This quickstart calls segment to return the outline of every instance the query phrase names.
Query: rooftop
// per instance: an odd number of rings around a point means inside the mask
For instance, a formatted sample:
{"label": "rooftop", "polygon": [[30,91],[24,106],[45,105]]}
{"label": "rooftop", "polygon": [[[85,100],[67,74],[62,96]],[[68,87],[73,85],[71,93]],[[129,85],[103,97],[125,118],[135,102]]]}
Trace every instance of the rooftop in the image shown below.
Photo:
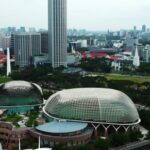
{"label": "rooftop", "polygon": [[47,123],[43,125],[41,125],[35,128],[39,131],[49,133],[57,134],[61,133],[65,134],[66,133],[70,133],[82,130],[86,128],[88,124],[86,123],[70,122],[63,122],[65,121],[61,122],[53,121],[54,122]]}

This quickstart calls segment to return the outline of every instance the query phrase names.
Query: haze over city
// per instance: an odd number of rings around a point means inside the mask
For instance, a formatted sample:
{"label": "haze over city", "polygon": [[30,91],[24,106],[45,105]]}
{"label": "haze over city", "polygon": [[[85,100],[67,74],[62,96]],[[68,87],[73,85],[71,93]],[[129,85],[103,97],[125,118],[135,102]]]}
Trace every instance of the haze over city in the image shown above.
{"label": "haze over city", "polygon": [[[92,30],[105,31],[108,29],[112,30],[127,29],[131,29],[135,24],[140,29],[142,24],[147,24],[145,25],[150,26],[149,19],[148,21],[150,10],[150,1],[148,0],[104,0],[68,0],[68,28],[72,28]],[[12,0],[14,1],[6,0],[1,0],[1,6],[0,15],[1,23],[1,27],[14,26],[18,27],[21,26],[41,28],[47,29],[47,0]]]}

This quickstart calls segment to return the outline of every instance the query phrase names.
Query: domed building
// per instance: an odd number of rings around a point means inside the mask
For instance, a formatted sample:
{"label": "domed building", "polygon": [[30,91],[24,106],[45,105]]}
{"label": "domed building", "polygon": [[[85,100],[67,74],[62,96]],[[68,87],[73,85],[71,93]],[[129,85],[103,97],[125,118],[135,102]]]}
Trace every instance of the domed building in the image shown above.
{"label": "domed building", "polygon": [[43,95],[42,90],[37,84],[24,81],[11,81],[0,85],[0,108],[3,109],[1,108],[7,109],[12,112],[18,112],[30,110],[32,107],[41,105],[42,103],[43,105]]}
{"label": "domed building", "polygon": [[[74,147],[79,145],[86,144],[90,142],[92,136],[103,136],[107,137],[110,133],[119,132],[126,132],[130,129],[137,128],[137,127],[141,120],[140,121],[139,115],[135,106],[131,99],[124,93],[120,91],[112,89],[102,88],[80,88],[76,89],[69,89],[60,91],[52,95],[47,101],[43,109],[43,113],[50,122],[44,123],[32,128],[25,128],[18,130],[14,130],[11,124],[3,122],[0,122],[0,128],[4,133],[0,134],[0,139],[6,139],[7,143],[18,143],[19,139],[18,136],[22,140],[30,140],[30,138],[40,139],[41,146],[47,146],[52,147],[58,144],[62,143],[70,147]],[[12,110],[29,108],[43,104],[42,91],[38,85],[24,81],[12,81],[5,84],[0,85],[0,108],[14,109]]]}
{"label": "domed building", "polygon": [[104,129],[104,136],[107,136],[109,128],[113,128],[116,132],[121,128],[125,131],[127,131],[131,127],[133,128],[139,124],[141,120],[140,121],[139,115],[135,106],[131,99],[124,93],[120,91],[112,89],[102,88],[80,88],[76,89],[72,89],[64,90],[56,93],[50,97],[43,109],[44,114],[49,118],[52,118],[56,120],[64,120],[74,122],[87,123],[91,126],[93,126],[95,132],[95,136],[97,136],[97,131],[100,127]]}
{"label": "domed building", "polygon": [[46,115],[53,118],[58,119],[65,119],[71,121],[87,122],[111,124],[124,124],[126,125],[137,124],[141,121],[140,120],[137,110],[134,104],[129,97],[125,94],[123,92],[111,89],[101,88],[78,88],[80,89],[75,89],[65,90],[58,92],[50,97],[47,103],[44,107],[43,110]]}

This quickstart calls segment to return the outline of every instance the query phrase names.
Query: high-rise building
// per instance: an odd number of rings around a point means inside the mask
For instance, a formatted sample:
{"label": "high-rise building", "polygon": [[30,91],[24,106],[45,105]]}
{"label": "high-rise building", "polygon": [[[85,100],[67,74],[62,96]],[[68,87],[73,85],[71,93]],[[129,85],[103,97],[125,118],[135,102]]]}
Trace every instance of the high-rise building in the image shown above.
{"label": "high-rise building", "polygon": [[36,32],[36,28],[32,27],[30,27],[29,30],[29,32]]}
{"label": "high-rise building", "polygon": [[41,34],[41,52],[44,54],[48,54],[48,32],[46,31],[44,32],[40,32]]}
{"label": "high-rise building", "polygon": [[39,33],[22,33],[18,34],[14,34],[14,48],[16,57],[15,64],[19,66],[20,67],[25,67],[33,64],[33,57],[36,56],[41,55],[41,34]]}
{"label": "high-rise building", "polygon": [[14,34],[11,34],[10,45],[10,54],[13,55],[14,55]]}
{"label": "high-rise building", "polygon": [[136,25],[135,27],[134,25],[133,30],[136,31],[137,29]]}
{"label": "high-rise building", "polygon": [[60,66],[67,66],[67,0],[48,0],[48,35],[49,41],[48,39],[49,47],[49,56],[50,64],[51,62],[53,68],[56,68]]}
{"label": "high-rise building", "polygon": [[1,33],[0,31],[0,49],[4,48],[3,47],[3,38],[5,37],[4,33]]}
{"label": "high-rise building", "polygon": [[148,62],[146,63],[150,62],[150,45],[146,45],[144,49],[143,47],[143,57],[142,57],[144,61]]}
{"label": "high-rise building", "polygon": [[22,28],[21,26],[19,30],[18,28],[18,32],[24,33],[25,31],[26,33],[26,30],[24,26],[22,26]]}
{"label": "high-rise building", "polygon": [[142,25],[142,32],[146,32],[146,25]]}
{"label": "high-rise building", "polygon": [[[10,36],[5,36],[3,39],[2,43],[2,47],[5,52],[6,52],[7,48],[11,47],[10,46],[11,38]],[[12,54],[11,52],[10,54]]]}

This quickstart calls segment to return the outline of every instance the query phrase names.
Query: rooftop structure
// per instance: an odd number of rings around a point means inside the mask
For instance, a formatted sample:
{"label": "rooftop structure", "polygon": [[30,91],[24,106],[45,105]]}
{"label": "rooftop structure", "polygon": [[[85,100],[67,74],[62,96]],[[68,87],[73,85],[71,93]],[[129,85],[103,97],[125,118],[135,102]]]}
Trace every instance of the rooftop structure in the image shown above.
{"label": "rooftop structure", "polygon": [[129,97],[125,94],[119,91],[111,89],[99,88],[78,88],[80,89],[75,89],[65,90],[58,92],[50,97],[43,109],[44,113],[50,117],[55,118],[65,119],[68,120],[82,122],[96,122],[108,124],[127,124],[125,125],[138,124],[140,121],[140,119],[137,111],[135,106]]}
{"label": "rooftop structure", "polygon": [[[43,104],[43,99],[42,94],[43,96],[42,90],[37,84],[24,81],[11,81],[0,85],[0,108],[5,108],[7,109],[14,108],[14,112],[17,108],[21,107],[19,108],[23,109],[28,106],[34,106]],[[22,107],[23,106],[25,107]]]}
{"label": "rooftop structure", "polygon": [[89,125],[87,123],[71,122],[65,122],[63,121],[61,122],[54,121],[43,125],[41,125],[35,128],[38,129],[36,130],[49,134],[47,133],[56,134],[63,134],[76,132],[84,129]]}

